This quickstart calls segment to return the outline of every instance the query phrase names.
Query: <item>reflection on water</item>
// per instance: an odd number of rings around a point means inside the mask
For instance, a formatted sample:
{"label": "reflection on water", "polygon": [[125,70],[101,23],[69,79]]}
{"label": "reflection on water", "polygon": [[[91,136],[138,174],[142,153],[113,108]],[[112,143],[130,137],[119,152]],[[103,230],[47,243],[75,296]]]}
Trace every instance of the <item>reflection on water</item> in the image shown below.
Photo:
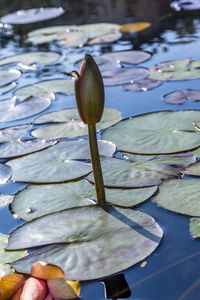
{"label": "reflection on water", "polygon": [[[59,78],[64,76],[63,71],[72,71],[74,61],[82,58],[84,52],[96,54],[114,51],[133,49],[141,49],[152,53],[151,59],[140,65],[147,67],[151,67],[163,61],[191,58],[200,59],[200,43],[199,39],[200,29],[199,11],[186,12],[174,12],[169,5],[171,1],[165,0],[70,0],[44,1],[32,0],[26,1],[0,0],[0,17],[8,13],[21,9],[40,7],[62,6],[67,12],[58,18],[44,22],[19,26],[6,25],[0,28],[0,58],[24,52],[40,50],[49,50],[61,52],[64,58],[61,64],[40,69],[36,72],[24,71],[22,80],[17,84],[17,88],[27,85],[42,79]],[[199,277],[199,262],[200,252],[199,241],[191,238],[188,231],[189,223],[189,217],[183,216],[164,210],[151,201],[148,201],[138,207],[141,210],[152,215],[164,230],[164,237],[160,245],[152,255],[146,259],[147,265],[142,269],[139,264],[127,270],[125,274],[132,291],[132,299],[149,300],[195,300],[200,299]],[[97,45],[92,47],[86,46],[82,49],[72,49],[61,47],[54,43],[35,46],[24,42],[29,31],[45,26],[95,23],[102,22],[109,22],[121,24],[140,21],[152,23],[151,27],[136,34],[124,34],[118,42],[111,44]],[[127,117],[145,112],[161,110],[199,109],[199,102],[186,101],[183,105],[171,105],[164,102],[162,98],[165,94],[177,89],[198,88],[200,84],[200,79],[176,82],[165,82],[158,88],[145,92],[125,92],[121,86],[106,88],[106,107],[116,108],[122,112],[123,117]],[[85,300],[99,300],[104,299],[103,286],[96,281],[83,284],[81,298]],[[6,208],[0,210],[0,232],[7,233],[21,222],[12,219],[10,212]],[[57,95],[56,100],[48,111],[74,106],[74,98],[67,98],[63,95]],[[12,187],[10,183],[0,187],[0,193],[8,193],[21,188],[16,185]],[[2,97],[1,100],[10,97],[12,93]],[[21,124],[26,121],[19,121],[14,124]]]}

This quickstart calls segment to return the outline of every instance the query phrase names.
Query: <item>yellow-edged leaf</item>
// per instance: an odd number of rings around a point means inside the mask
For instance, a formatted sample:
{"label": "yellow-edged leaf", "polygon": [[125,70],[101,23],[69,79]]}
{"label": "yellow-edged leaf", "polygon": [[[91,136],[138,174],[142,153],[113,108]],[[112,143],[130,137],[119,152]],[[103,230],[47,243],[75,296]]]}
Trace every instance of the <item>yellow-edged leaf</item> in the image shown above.
{"label": "yellow-edged leaf", "polygon": [[147,22],[137,22],[133,23],[123,24],[120,29],[121,32],[125,32],[132,33],[138,32],[143,30],[146,29],[151,26],[151,23]]}
{"label": "yellow-edged leaf", "polygon": [[31,274],[34,278],[35,277],[46,280],[56,278],[65,278],[65,274],[63,270],[59,267],[55,265],[51,264],[47,264],[46,262],[41,261],[33,264],[31,270]]}
{"label": "yellow-edged leaf", "polygon": [[24,282],[26,278],[26,277],[20,274],[9,274],[2,277],[0,283],[0,292],[1,290],[0,300],[5,300],[12,296],[20,287]]}
{"label": "yellow-edged leaf", "polygon": [[57,278],[55,279],[51,279],[47,280],[48,287],[52,296],[55,298],[68,299],[74,299],[78,297],[80,293],[80,282],[78,281],[72,281],[66,280],[62,278]]}

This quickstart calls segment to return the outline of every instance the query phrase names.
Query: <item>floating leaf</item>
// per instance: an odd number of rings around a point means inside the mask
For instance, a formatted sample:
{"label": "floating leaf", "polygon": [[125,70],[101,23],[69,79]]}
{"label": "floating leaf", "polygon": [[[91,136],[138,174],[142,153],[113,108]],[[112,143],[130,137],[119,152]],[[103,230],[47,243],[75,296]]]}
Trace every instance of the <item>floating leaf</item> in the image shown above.
{"label": "floating leaf", "polygon": [[36,22],[40,22],[46,20],[47,20],[58,17],[59,16],[64,13],[64,11],[62,7],[57,7],[59,8],[53,7],[42,7],[40,8],[33,8],[25,10],[19,10],[13,13],[8,14],[2,17],[1,20],[2,23],[13,24],[27,24]]}
{"label": "floating leaf", "polygon": [[25,135],[30,127],[30,125],[19,125],[21,126],[16,126],[5,128],[0,130],[0,143],[8,142],[11,141],[16,140]]}
{"label": "floating leaf", "polygon": [[109,70],[106,70],[102,72],[103,79],[104,83],[104,85],[108,86],[111,85],[120,85],[135,81],[137,81],[143,79],[149,75],[149,73],[148,69],[144,68],[127,68],[123,67],[125,68],[117,68]]}
{"label": "floating leaf", "polygon": [[169,111],[164,111],[144,114],[121,121],[112,127],[105,130],[102,135],[103,139],[111,141],[121,150],[126,152],[146,154],[162,154],[182,152],[196,148],[200,145],[199,132],[192,132],[196,130],[193,124],[194,120],[200,120],[200,111],[190,111],[179,111],[175,112]]}
{"label": "floating leaf", "polygon": [[141,91],[145,91],[156,88],[162,84],[162,81],[158,80],[154,80],[147,78],[143,79],[136,81],[132,82],[134,83],[128,84],[123,86],[124,89],[128,91],[134,91],[136,92]]}
{"label": "floating leaf", "polygon": [[35,64],[33,63],[46,64],[50,64],[55,62],[59,59],[60,55],[58,53],[52,52],[45,52],[38,51],[34,52],[30,52],[17,55],[4,58],[0,60],[0,66],[16,64],[20,63],[20,66],[26,65],[24,66]]}
{"label": "floating leaf", "polygon": [[31,96],[36,97],[50,99],[54,99],[54,93],[61,93],[65,94],[70,95],[74,93],[73,88],[73,81],[68,79],[54,79],[56,80],[52,80],[42,81],[38,83],[31,85],[29,85],[19,89],[15,92],[15,96],[16,96],[18,100],[23,101],[27,99],[27,98]]}
{"label": "floating leaf", "polygon": [[11,176],[12,170],[11,172],[11,168],[5,165],[0,163],[0,185],[3,184],[4,184],[8,181]]}
{"label": "floating leaf", "polygon": [[[16,195],[12,203],[12,209],[15,213],[18,216],[25,220],[29,221],[36,218],[49,213],[55,212],[69,208],[81,206],[86,205],[93,205],[94,203],[93,199],[96,199],[96,193],[94,185],[91,184],[85,180],[78,180],[80,181],[61,184],[53,185],[31,185]],[[157,188],[156,186],[153,187],[141,188],[121,190],[122,189],[105,189],[106,197],[107,202],[108,202],[125,207],[131,207],[136,205],[148,199],[156,192]]]}
{"label": "floating leaf", "polygon": [[158,195],[154,199],[156,203],[162,207],[175,212],[192,216],[200,216],[200,204],[199,200],[200,194],[200,187],[199,180],[195,179],[179,179],[175,180],[168,180],[164,181],[160,187],[160,191]]}
{"label": "floating leaf", "polygon": [[195,163],[186,168],[183,173],[187,175],[200,176],[200,161],[199,161]]}
{"label": "floating leaf", "polygon": [[99,64],[103,58],[104,59],[114,62],[119,63],[135,64],[138,64],[142,63],[150,58],[152,56],[148,53],[143,51],[134,50],[130,50],[132,51],[127,51],[113,52],[107,53],[102,55],[98,57],[94,57],[95,61]]}
{"label": "floating leaf", "polygon": [[[72,108],[46,114],[39,117],[35,120],[34,124],[51,123],[64,123],[62,124],[55,124],[50,126],[42,127],[32,131],[31,135],[38,138],[50,139],[65,138],[70,138],[79,136],[83,136],[88,134],[88,130],[87,125],[84,124],[80,119],[78,112],[76,108]],[[116,123],[121,120],[121,113],[115,109],[105,108],[104,111],[103,116],[100,122],[96,126],[98,131],[108,127]]]}
{"label": "floating leaf", "polygon": [[[11,265],[19,272],[26,272],[30,273],[32,263],[36,261],[44,260],[48,263],[56,264],[62,268],[69,279],[74,280],[83,280],[99,278],[120,271],[129,267],[148,256],[158,245],[162,236],[162,231],[153,218],[139,211],[135,211],[130,209],[125,209],[109,206],[105,206],[103,209],[97,205],[92,205],[66,210],[45,216],[27,223],[11,233],[8,248],[10,249],[27,248],[37,246],[44,246],[50,244],[59,244],[45,247],[27,257],[28,259],[19,260]],[[73,262],[80,262],[77,264]]]}
{"label": "floating leaf", "polygon": [[[4,275],[13,273],[14,271],[15,270],[11,269],[9,263],[19,259],[27,255],[28,254],[24,251],[5,251],[4,248],[6,248],[8,241],[8,235],[2,234],[1,232],[0,237],[0,277],[4,276]],[[1,287],[1,281],[0,283],[0,289]],[[1,300],[1,296],[0,299]]]}
{"label": "floating leaf", "polygon": [[12,169],[12,181],[29,182],[41,183],[56,182],[62,182],[82,177],[92,171],[92,169],[90,164],[83,162],[70,160],[66,152],[65,154],[64,144],[67,148],[66,142],[60,142],[60,143],[49,148],[45,150],[28,155],[24,157],[9,161],[6,165],[10,166]]}
{"label": "floating leaf", "polygon": [[90,39],[87,43],[87,45],[103,44],[106,43],[112,43],[120,39],[122,35],[120,32],[113,32],[115,33],[111,33],[103,35],[102,35],[98,37]]}
{"label": "floating leaf", "polygon": [[27,118],[43,111],[49,107],[51,103],[48,99],[44,99],[36,97],[30,97],[24,102],[17,104],[15,99],[13,100],[3,101],[7,102],[5,106],[4,111],[2,110],[0,114],[0,122],[8,122],[17,120]]}
{"label": "floating leaf", "polygon": [[135,33],[146,29],[150,27],[151,25],[151,23],[145,22],[134,22],[136,23],[123,24],[120,29],[121,32],[128,33],[126,32],[131,33]]}
{"label": "floating leaf", "polygon": [[2,87],[11,83],[14,81],[19,79],[21,75],[21,72],[19,70],[11,69],[9,70],[4,70],[0,71],[0,87]]}
{"label": "floating leaf", "polygon": [[184,101],[188,100],[199,101],[200,99],[200,90],[184,89],[186,90],[181,90],[175,91],[165,95],[164,98],[164,99],[167,103],[176,104],[180,104],[184,103]]}
{"label": "floating leaf", "polygon": [[175,1],[171,3],[170,2],[170,6],[177,11],[179,11],[183,9],[184,10],[199,10],[200,8],[200,4],[199,0],[188,0],[190,1],[182,0],[177,0],[179,1]]}
{"label": "floating leaf", "polygon": [[[13,200],[14,196],[12,195],[0,195],[0,208],[5,206],[6,205],[10,204]],[[1,277],[1,273],[0,275]]]}
{"label": "floating leaf", "polygon": [[200,61],[196,60],[189,59],[185,59],[183,60],[171,61],[158,64],[158,65],[154,67],[149,71],[151,72],[149,78],[159,80],[165,80],[169,81],[180,80],[188,80],[200,78]]}
{"label": "floating leaf", "polygon": [[16,83],[14,82],[11,83],[5,86],[1,87],[0,88],[0,95],[1,95],[10,91],[16,87]]}
{"label": "floating leaf", "polygon": [[190,231],[191,235],[195,238],[200,238],[200,218],[191,218],[190,221]]}
{"label": "floating leaf", "polygon": [[[64,45],[68,47],[81,47],[86,43],[88,39],[87,35],[83,32],[79,31],[68,31],[70,32],[65,32],[64,37],[60,42],[59,44],[62,45]],[[40,41],[41,43],[41,40]]]}

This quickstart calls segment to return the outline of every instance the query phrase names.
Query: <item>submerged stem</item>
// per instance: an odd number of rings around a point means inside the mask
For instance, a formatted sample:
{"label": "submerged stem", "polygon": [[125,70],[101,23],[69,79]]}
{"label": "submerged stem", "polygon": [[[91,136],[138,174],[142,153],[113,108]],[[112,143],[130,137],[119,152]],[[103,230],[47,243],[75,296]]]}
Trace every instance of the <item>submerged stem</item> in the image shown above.
{"label": "submerged stem", "polygon": [[90,149],[91,159],[92,161],[94,178],[96,191],[97,200],[99,205],[104,205],[106,200],[105,198],[105,194],[104,185],[101,167],[100,161],[98,148],[96,134],[96,125],[94,124],[88,124],[88,132]]}

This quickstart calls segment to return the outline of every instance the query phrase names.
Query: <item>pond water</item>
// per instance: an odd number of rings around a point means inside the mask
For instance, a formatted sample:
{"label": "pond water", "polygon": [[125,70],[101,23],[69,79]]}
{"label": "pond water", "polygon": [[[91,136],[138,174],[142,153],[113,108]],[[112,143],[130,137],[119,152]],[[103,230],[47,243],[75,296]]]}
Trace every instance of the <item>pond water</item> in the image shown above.
{"label": "pond water", "polygon": [[[9,56],[26,52],[51,50],[59,52],[65,59],[59,64],[49,66],[44,69],[32,70],[25,70],[15,89],[42,80],[57,78],[65,78],[64,71],[70,72],[74,67],[73,62],[83,57],[85,52],[96,55],[113,51],[142,50],[151,52],[151,58],[140,65],[149,68],[161,62],[184,59],[200,59],[200,29],[199,10],[177,12],[170,8],[170,1],[164,0],[110,0],[42,1],[16,1],[0,0],[0,17],[16,10],[43,6],[50,7],[57,7],[61,6],[65,9],[65,13],[57,18],[47,21],[23,25],[7,25],[0,27],[0,59]],[[200,248],[199,240],[191,237],[188,230],[190,218],[164,209],[156,205],[151,199],[138,206],[140,210],[152,216],[158,223],[164,231],[164,236],[159,246],[150,256],[145,259],[147,263],[145,267],[141,267],[141,262],[123,272],[131,289],[132,295],[129,299],[140,300],[193,300],[200,299],[200,284],[199,270]],[[57,25],[77,25],[104,22],[122,24],[141,21],[151,23],[151,27],[138,33],[122,35],[121,39],[117,42],[78,48],[61,47],[54,42],[46,44],[34,45],[25,42],[28,32],[38,28]],[[105,107],[118,109],[124,118],[152,111],[171,110],[199,109],[199,102],[187,101],[180,105],[166,103],[163,99],[164,95],[176,90],[187,89],[197,89],[200,85],[200,79],[180,81],[163,81],[161,86],[151,90],[138,92],[125,91],[121,85],[105,87],[106,98]],[[83,283],[80,298],[87,300],[99,300],[105,298],[103,286],[98,280]],[[2,207],[0,211],[0,232],[6,234],[24,222],[13,217],[8,207]],[[75,106],[74,97],[57,94],[56,99],[44,113]],[[14,194],[25,185],[9,182],[0,186],[0,194]],[[32,122],[36,116],[26,119],[0,124],[0,128]],[[0,96],[0,100],[9,99],[12,95],[13,91]]]}

